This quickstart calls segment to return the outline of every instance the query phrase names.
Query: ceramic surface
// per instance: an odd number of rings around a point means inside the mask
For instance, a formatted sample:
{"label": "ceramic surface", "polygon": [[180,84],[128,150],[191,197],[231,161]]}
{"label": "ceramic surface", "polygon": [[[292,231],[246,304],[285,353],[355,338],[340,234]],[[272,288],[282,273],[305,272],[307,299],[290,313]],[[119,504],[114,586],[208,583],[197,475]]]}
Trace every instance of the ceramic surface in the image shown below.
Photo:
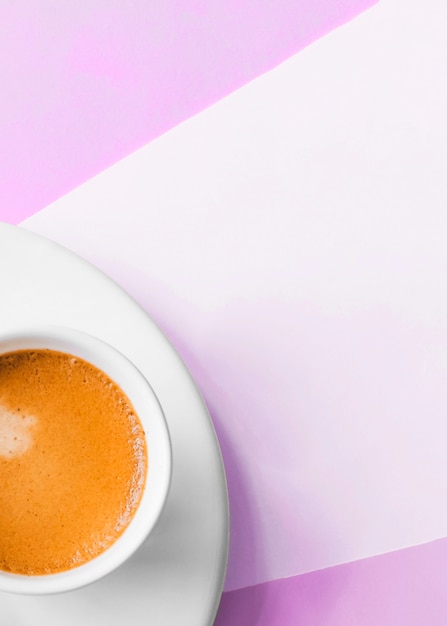
{"label": "ceramic surface", "polygon": [[220,598],[225,572],[228,547],[228,503],[225,477],[218,444],[207,410],[192,378],[170,343],[142,309],[118,286],[98,270],[72,253],[46,239],[9,225],[0,224],[0,291],[3,300],[0,309],[0,326],[40,324],[52,324],[70,326],[99,337],[125,354],[150,381],[163,409],[170,430],[173,459],[172,483],[166,506],[156,527],[147,541],[125,565],[96,583],[77,591],[44,597],[22,596],[0,593],[3,623],[25,626],[42,622],[47,625],[90,626],[106,623],[110,626],[140,624],[146,619],[159,626],[209,626],[213,622]]}

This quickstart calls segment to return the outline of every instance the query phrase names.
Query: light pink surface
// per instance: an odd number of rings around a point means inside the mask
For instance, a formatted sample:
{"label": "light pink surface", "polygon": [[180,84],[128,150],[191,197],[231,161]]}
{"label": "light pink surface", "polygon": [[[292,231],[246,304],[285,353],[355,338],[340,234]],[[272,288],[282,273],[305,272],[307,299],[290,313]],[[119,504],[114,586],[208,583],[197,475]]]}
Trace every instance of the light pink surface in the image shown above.
{"label": "light pink surface", "polygon": [[171,0],[63,3],[42,0],[38,3],[11,2],[0,5],[0,40],[0,83],[3,87],[0,102],[0,220],[17,223],[152,139],[276,65],[331,29],[348,20],[372,4],[375,0],[299,0],[279,3],[233,0],[227,2],[192,0],[181,3]]}
{"label": "light pink surface", "polygon": [[447,577],[446,573],[447,551],[447,540],[442,540],[425,545],[296,577],[274,581],[224,594],[215,626],[429,626],[444,626],[447,622]]}

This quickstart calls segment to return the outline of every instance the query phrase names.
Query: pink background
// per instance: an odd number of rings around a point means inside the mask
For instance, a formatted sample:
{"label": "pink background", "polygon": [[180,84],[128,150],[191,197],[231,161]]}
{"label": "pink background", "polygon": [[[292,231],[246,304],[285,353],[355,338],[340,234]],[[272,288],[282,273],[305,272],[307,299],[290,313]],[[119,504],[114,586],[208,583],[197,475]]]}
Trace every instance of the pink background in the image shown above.
{"label": "pink background", "polygon": [[[9,87],[0,104],[0,218],[24,226],[64,244],[101,267],[127,289],[159,323],[185,359],[208,402],[220,440],[228,476],[232,517],[230,564],[217,625],[360,624],[440,624],[446,621],[444,581],[445,540],[431,541],[447,535],[445,440],[447,301],[442,287],[445,275],[445,94],[440,78],[447,56],[442,24],[446,9],[434,1],[430,12],[397,0],[377,6],[283,64],[284,60],[370,6],[368,2],[285,3],[280,10],[266,4],[215,5],[197,2],[186,5],[105,3],[69,9],[44,3],[32,14],[19,4],[0,12],[11,28],[1,39],[2,79]],[[44,210],[46,205],[157,137],[151,144]]]}
{"label": "pink background", "polygon": [[0,217],[13,223],[20,221],[174,126],[276,65],[331,29],[345,22],[372,4],[375,0],[300,0],[275,4],[250,0],[224,2],[193,0],[181,3],[171,0],[96,2],[83,3],[42,1],[38,3],[14,2],[0,5],[0,59],[0,83],[3,87],[0,105]]}
{"label": "pink background", "polygon": [[300,624],[311,626],[377,626],[383,624],[397,626],[419,626],[423,624],[441,626],[446,623],[445,591],[446,581],[445,565],[447,558],[447,541],[440,541],[431,544],[315,572],[303,576],[284,579],[224,594],[216,626],[245,626],[249,625],[266,626],[273,624],[284,626],[294,626]]}

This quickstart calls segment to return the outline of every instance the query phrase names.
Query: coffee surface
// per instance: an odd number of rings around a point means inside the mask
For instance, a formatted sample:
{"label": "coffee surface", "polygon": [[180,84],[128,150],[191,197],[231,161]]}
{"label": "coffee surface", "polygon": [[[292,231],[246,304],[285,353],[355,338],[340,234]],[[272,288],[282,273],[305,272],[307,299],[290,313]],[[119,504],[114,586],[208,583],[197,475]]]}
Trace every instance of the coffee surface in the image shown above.
{"label": "coffee surface", "polygon": [[129,524],[138,506],[144,486],[147,468],[147,449],[142,425],[126,395],[107,375],[80,358],[52,350],[20,350],[0,356],[0,570],[29,575],[47,574],[65,571],[91,560],[112,545]]}

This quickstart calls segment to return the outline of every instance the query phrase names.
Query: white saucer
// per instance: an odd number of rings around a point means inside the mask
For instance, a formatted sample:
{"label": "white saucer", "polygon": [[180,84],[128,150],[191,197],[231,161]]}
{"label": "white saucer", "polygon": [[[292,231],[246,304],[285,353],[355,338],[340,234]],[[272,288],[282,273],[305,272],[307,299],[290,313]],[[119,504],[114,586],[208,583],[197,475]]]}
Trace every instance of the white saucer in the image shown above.
{"label": "white saucer", "polygon": [[163,407],[171,433],[174,465],[172,485],[166,508],[153,534],[131,560],[105,579],[78,591],[45,597],[19,596],[0,592],[0,624],[61,626],[130,626],[150,623],[156,626],[210,626],[214,620],[223,586],[228,548],[228,504],[225,477],[218,444],[207,410],[195,385],[183,363],[168,341],[147,315],[124,291],[97,269],[74,254],[50,241],[20,228],[0,223],[0,326],[27,323],[46,323],[70,326],[97,335],[129,356],[150,381]]}

